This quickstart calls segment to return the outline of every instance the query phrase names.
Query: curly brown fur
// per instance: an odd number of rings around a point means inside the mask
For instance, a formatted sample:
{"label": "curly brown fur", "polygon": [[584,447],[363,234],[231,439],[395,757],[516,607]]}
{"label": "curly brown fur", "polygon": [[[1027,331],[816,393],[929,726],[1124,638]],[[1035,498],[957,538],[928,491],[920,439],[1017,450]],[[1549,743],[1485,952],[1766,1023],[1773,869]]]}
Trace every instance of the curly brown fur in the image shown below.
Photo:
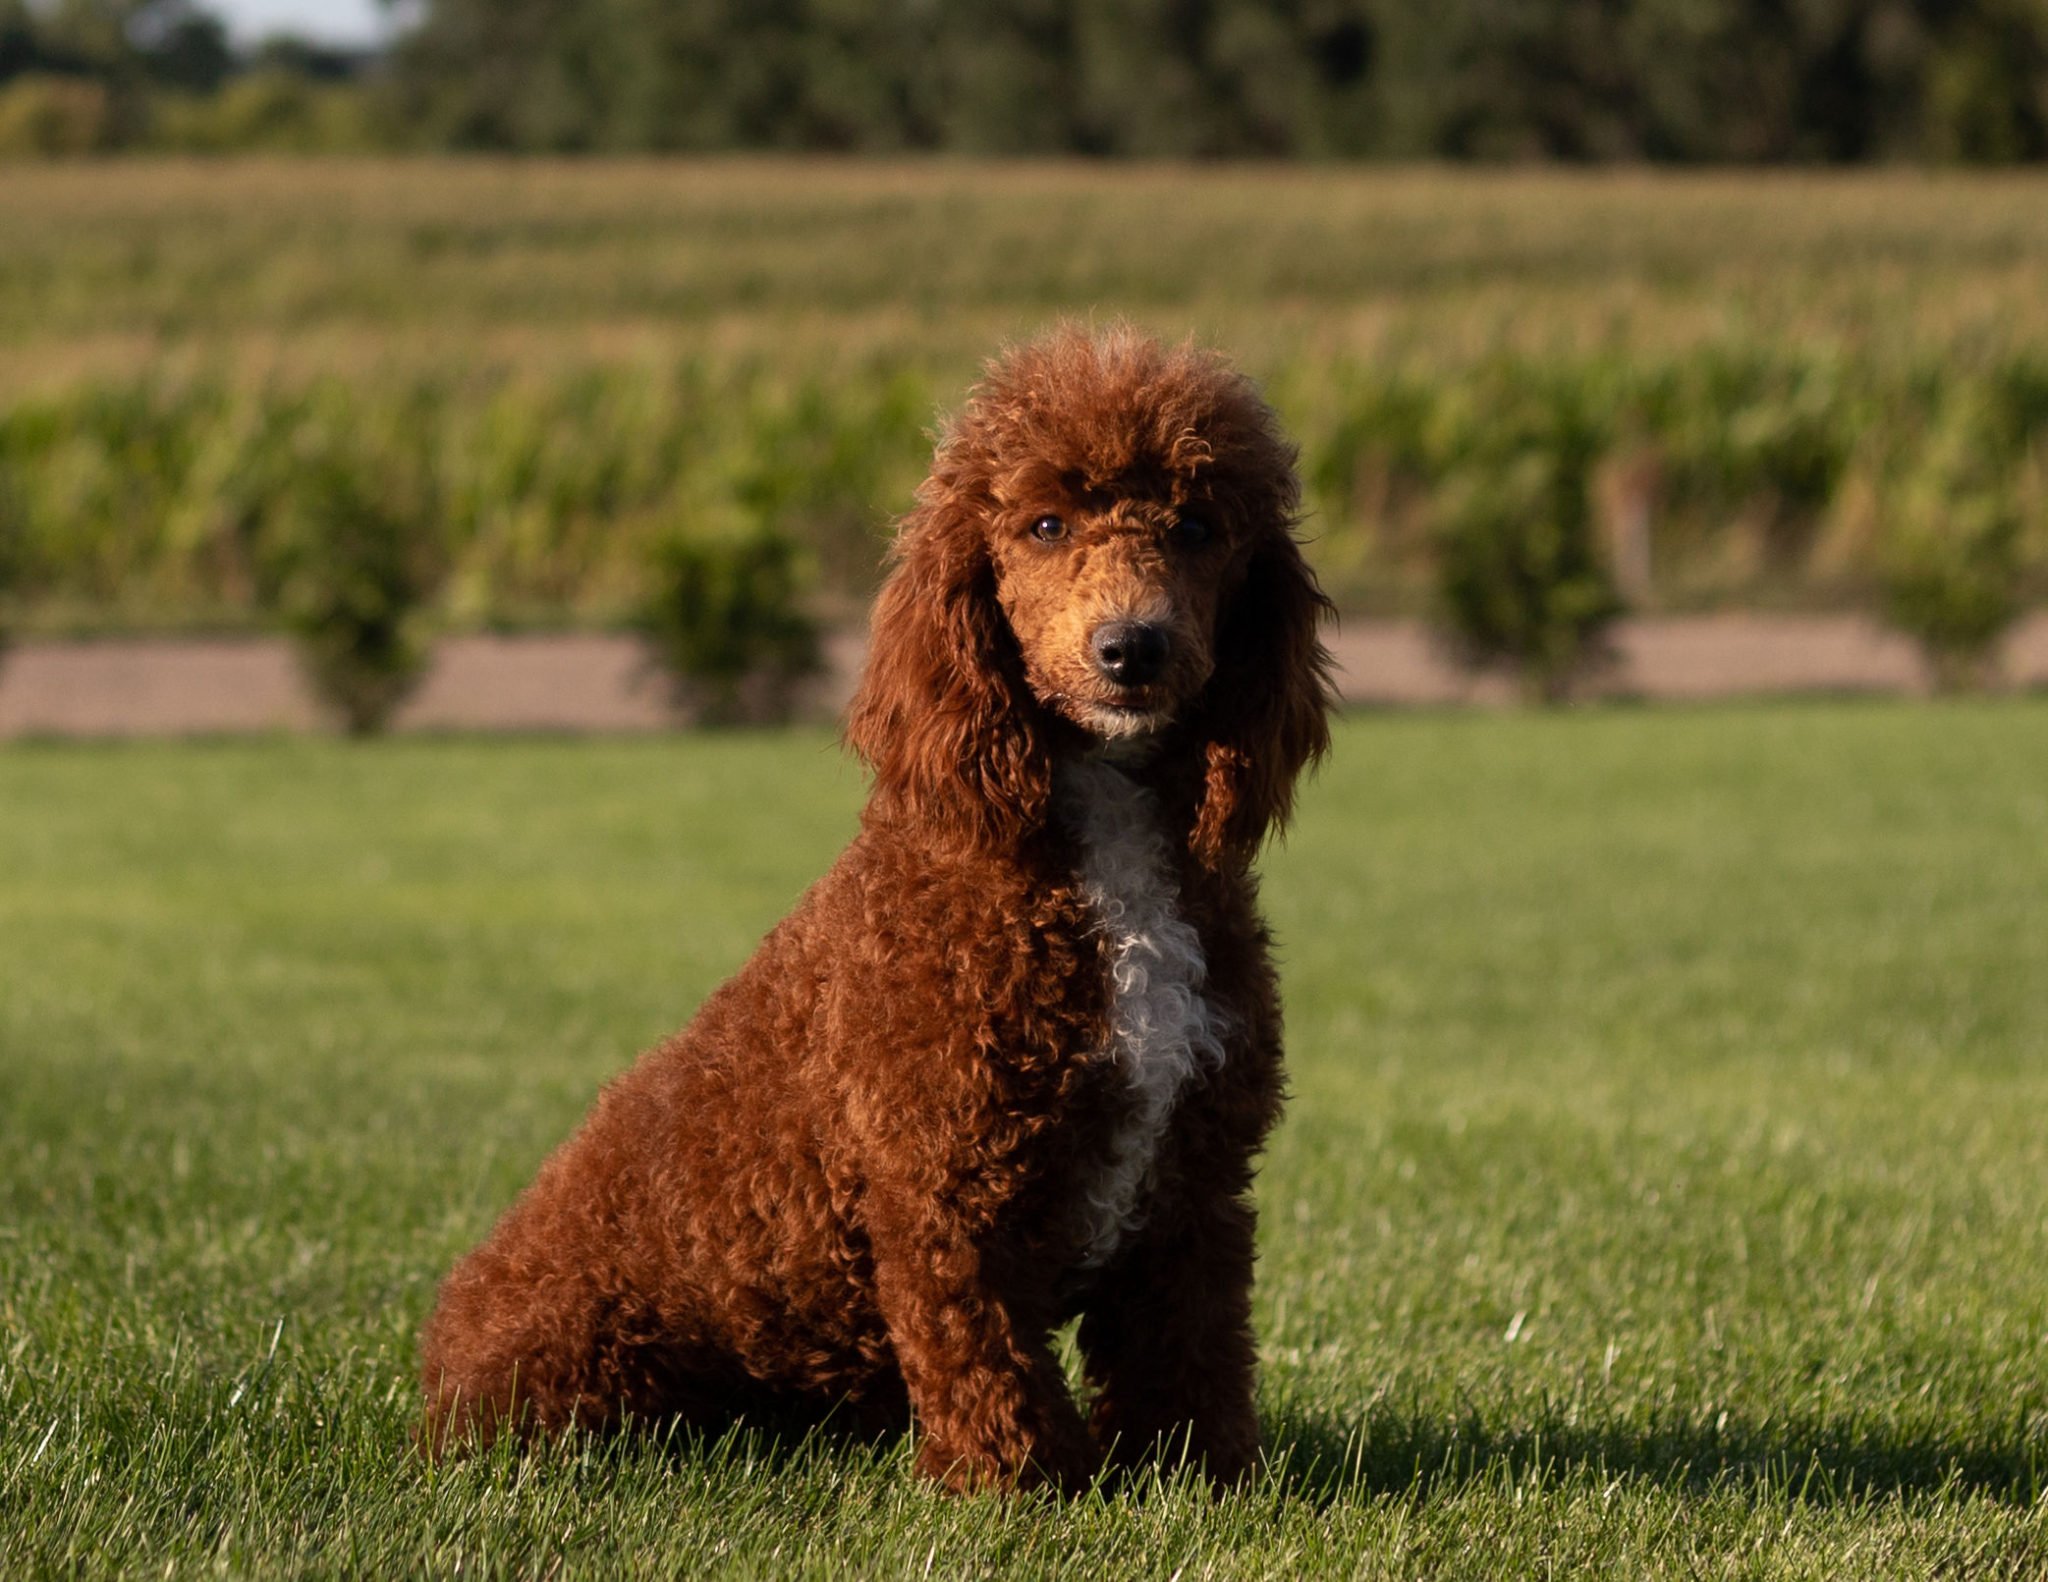
{"label": "curly brown fur", "polygon": [[[1250,863],[1266,834],[1287,819],[1295,777],[1327,747],[1327,657],[1315,631],[1325,603],[1290,534],[1299,501],[1291,448],[1252,386],[1207,352],[1068,328],[997,359],[948,432],[897,540],[846,738],[875,774],[860,833],[834,866],[690,1024],[618,1079],[483,1244],[450,1274],[425,1336],[428,1447],[637,1419],[713,1423],[767,1408],[784,1420],[837,1411],[873,1430],[917,1424],[919,1468],[955,1488],[1076,1486],[1170,1443],[1228,1482],[1255,1464],[1252,1168],[1282,1097],[1280,1004]],[[1048,1337],[1076,1313],[1091,1402],[1086,1415],[1067,1389]],[[1120,620],[1152,628],[1142,665],[1103,636]]]}

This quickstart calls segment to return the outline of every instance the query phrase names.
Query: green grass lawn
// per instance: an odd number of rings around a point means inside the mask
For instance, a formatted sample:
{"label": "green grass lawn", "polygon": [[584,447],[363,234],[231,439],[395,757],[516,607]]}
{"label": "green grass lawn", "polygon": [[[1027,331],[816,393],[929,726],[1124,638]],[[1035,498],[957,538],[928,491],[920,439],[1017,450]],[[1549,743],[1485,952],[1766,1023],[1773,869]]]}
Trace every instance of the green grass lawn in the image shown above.
{"label": "green grass lawn", "polygon": [[1296,1096],[1261,1181],[1263,1405],[1275,1467],[1256,1490],[1218,1502],[1183,1481],[1069,1505],[938,1498],[912,1480],[902,1444],[852,1450],[736,1436],[695,1450],[635,1441],[427,1470],[408,1457],[414,1341],[436,1283],[630,1053],[680,1021],[823,866],[851,828],[861,784],[824,735],[605,743],[465,741],[17,747],[0,754],[0,1575],[256,1573],[982,1575],[2043,1575],[2048,1551],[2048,703],[1354,718],[1266,873],[1286,966]]}

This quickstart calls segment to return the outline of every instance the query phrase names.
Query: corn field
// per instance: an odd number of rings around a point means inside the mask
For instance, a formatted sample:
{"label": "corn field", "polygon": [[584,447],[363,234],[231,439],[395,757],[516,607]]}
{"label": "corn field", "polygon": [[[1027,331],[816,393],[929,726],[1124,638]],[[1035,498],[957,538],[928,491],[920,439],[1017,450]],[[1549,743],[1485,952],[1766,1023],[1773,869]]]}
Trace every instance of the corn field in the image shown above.
{"label": "corn field", "polygon": [[1430,608],[1447,524],[1516,464],[1496,436],[1573,428],[1601,562],[1630,609],[1849,606],[1968,601],[1989,580],[2008,605],[2041,595],[2048,565],[2048,183],[2033,177],[1586,175],[1373,170],[779,163],[419,163],[86,164],[0,171],[0,518],[15,626],[53,631],[265,624],[277,618],[302,536],[337,479],[404,527],[435,620],[445,626],[616,624],[633,618],[666,545],[776,534],[795,545],[805,597],[830,619],[851,616],[871,587],[887,527],[922,471],[933,423],[996,345],[1066,314],[1113,316],[1220,344],[1261,379],[1302,444],[1313,555],[1339,603],[1362,611]]}

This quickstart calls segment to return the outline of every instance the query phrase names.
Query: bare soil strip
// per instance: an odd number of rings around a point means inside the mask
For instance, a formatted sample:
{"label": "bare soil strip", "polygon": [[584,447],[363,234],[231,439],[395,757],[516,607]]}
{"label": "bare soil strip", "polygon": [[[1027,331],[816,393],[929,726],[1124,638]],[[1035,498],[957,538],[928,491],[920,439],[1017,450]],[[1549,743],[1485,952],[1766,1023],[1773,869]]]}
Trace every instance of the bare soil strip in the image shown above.
{"label": "bare soil strip", "polygon": [[[23,640],[0,661],[0,737],[110,738],[310,731],[326,728],[282,638]],[[1914,694],[1928,687],[1914,646],[1859,616],[1729,614],[1634,620],[1617,629],[1614,663],[1587,689],[1595,695],[1667,701],[1807,693]],[[394,721],[399,731],[653,732],[688,723],[637,639],[621,635],[454,636],[438,644],[433,670]],[[1471,676],[1452,663],[1419,622],[1349,619],[1331,634],[1344,701],[1371,706],[1498,705],[1512,701],[1515,689],[1501,676]],[[864,634],[838,633],[827,644],[828,667],[809,698],[811,713],[832,718],[842,710],[865,652]],[[2048,612],[2037,613],[2015,631],[2003,652],[2003,680],[2016,688],[2048,688]]]}

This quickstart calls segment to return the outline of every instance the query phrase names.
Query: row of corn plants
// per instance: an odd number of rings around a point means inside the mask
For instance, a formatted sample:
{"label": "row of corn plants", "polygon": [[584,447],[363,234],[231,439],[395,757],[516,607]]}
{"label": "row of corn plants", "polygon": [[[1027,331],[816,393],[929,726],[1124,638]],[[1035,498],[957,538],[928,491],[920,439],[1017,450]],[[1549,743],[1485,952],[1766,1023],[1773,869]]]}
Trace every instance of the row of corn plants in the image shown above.
{"label": "row of corn plants", "polygon": [[295,634],[314,686],[351,730],[375,730],[423,674],[433,629],[572,624],[639,625],[672,672],[684,701],[705,718],[772,716],[788,711],[796,682],[817,665],[817,622],[847,615],[878,560],[887,500],[908,494],[926,445],[927,390],[898,375],[839,389],[687,367],[659,370],[594,369],[561,380],[421,378],[374,389],[330,379],[285,388],[205,378],[93,388],[15,406],[0,418],[0,604],[48,629],[280,625]]}
{"label": "row of corn plants", "polygon": [[[643,625],[707,715],[776,712],[816,653],[817,622],[854,619],[875,578],[890,515],[905,503],[927,457],[938,390],[929,374],[900,365],[800,378],[763,367],[629,363],[536,374],[479,370],[290,382],[204,373],[92,383],[0,407],[0,613],[43,629],[279,625],[296,633],[322,691],[355,729],[374,729],[421,671],[432,630],[513,625]],[[1471,663],[1512,668],[1534,696],[1561,697],[1600,659],[1605,631],[1622,612],[1759,604],[1874,608],[1922,642],[1938,680],[1961,685],[1984,678],[2002,633],[2048,579],[2048,361],[2025,357],[1898,367],[1843,354],[1730,344],[1645,363],[1615,357],[1498,359],[1451,372],[1304,362],[1275,370],[1268,387],[1303,442],[1314,556],[1339,602],[1356,609],[1430,614]]]}
{"label": "row of corn plants", "polygon": [[1967,687],[1992,679],[1999,642],[2029,602],[2048,596],[2048,361],[2027,357],[1892,369],[1840,355],[1780,354],[1739,346],[1711,349],[1667,362],[1499,360],[1446,377],[1355,368],[1322,378],[1321,400],[1299,402],[1325,578],[1345,605],[1431,611],[1454,648],[1476,664],[1512,669],[1533,696],[1562,697],[1604,658],[1606,632],[1621,614],[1741,606],[1871,609],[1919,642],[1937,685]]}

